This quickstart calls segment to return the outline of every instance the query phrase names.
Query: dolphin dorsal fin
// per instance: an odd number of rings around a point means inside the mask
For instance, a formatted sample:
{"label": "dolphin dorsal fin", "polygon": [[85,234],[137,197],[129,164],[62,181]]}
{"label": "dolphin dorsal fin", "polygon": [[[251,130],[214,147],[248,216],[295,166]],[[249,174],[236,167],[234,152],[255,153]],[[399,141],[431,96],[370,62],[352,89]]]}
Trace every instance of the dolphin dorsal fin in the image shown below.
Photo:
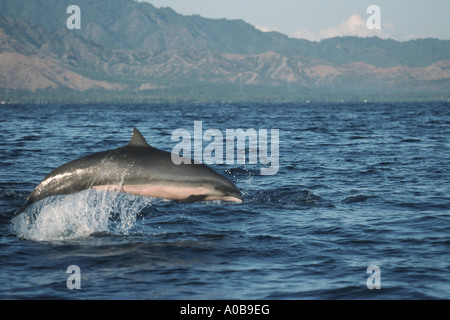
{"label": "dolphin dorsal fin", "polygon": [[128,147],[151,147],[146,141],[145,139],[139,131],[138,129],[134,128],[133,131],[131,139],[127,146]]}

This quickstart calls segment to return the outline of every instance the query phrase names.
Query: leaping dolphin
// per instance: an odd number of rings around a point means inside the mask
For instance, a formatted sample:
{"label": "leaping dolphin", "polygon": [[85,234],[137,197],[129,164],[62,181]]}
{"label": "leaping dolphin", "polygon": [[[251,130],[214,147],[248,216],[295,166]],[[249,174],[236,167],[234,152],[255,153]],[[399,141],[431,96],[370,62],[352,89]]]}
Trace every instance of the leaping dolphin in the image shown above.
{"label": "leaping dolphin", "polygon": [[233,183],[204,164],[190,164],[189,160],[177,165],[172,162],[171,153],[156,149],[150,146],[139,131],[134,127],[131,139],[126,146],[111,150],[97,153],[69,162],[55,169],[46,176],[29,195],[25,204],[15,214],[20,214],[30,205],[49,196],[70,194],[91,188],[102,190],[113,190],[136,195],[173,200],[180,202],[192,202],[206,200],[218,200],[239,202],[243,201],[241,193]]}

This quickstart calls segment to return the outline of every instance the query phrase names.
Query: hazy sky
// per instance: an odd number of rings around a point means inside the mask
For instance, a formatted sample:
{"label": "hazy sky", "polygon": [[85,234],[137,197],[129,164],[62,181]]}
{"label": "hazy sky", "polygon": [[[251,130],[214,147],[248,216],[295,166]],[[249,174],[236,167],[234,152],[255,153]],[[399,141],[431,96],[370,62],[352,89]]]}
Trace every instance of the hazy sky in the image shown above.
{"label": "hazy sky", "polygon": [[[170,7],[179,13],[186,15],[198,14],[204,17],[213,18],[242,19],[260,29],[264,31],[275,30],[292,37],[303,38],[315,40],[336,36],[354,35],[359,36],[377,36],[402,40],[426,37],[433,37],[441,39],[450,39],[450,0],[374,0],[370,1],[362,0],[138,0],[150,2],[156,7]],[[380,9],[381,30],[371,30],[367,28],[366,22],[371,15],[366,10],[371,5],[377,5]]]}

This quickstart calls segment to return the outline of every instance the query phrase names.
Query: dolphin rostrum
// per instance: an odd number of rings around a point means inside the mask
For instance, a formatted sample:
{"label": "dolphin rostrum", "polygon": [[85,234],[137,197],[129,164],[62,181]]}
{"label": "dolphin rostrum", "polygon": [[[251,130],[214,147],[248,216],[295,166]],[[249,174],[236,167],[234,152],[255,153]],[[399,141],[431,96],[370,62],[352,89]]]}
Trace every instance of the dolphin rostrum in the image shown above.
{"label": "dolphin rostrum", "polygon": [[111,150],[97,153],[66,163],[50,172],[31,193],[23,207],[17,211],[16,215],[20,214],[30,205],[49,196],[70,194],[91,188],[99,190],[113,190],[143,196],[167,199],[182,202],[192,202],[206,200],[218,200],[239,202],[243,201],[241,193],[233,183],[204,164],[190,164],[188,160],[178,165],[172,162],[171,153],[159,150],[149,145],[139,131],[135,127],[130,141],[126,146]]}

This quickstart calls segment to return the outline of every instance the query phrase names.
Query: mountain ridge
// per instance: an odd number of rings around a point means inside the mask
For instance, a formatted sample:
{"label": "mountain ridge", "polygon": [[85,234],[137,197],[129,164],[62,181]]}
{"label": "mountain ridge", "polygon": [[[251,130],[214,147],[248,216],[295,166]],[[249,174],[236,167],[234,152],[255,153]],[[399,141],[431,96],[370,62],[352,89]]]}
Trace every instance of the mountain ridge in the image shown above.
{"label": "mountain ridge", "polygon": [[[64,92],[68,90],[87,93],[93,90],[103,90],[104,94],[121,92],[125,95],[168,96],[189,99],[193,98],[193,86],[198,87],[197,92],[217,89],[217,97],[240,96],[234,91],[247,92],[259,87],[254,97],[286,96],[286,91],[295,92],[296,99],[304,97],[308,92],[325,90],[337,94],[354,91],[369,92],[375,95],[399,92],[404,95],[412,92],[447,97],[450,78],[450,40],[423,39],[404,42],[375,38],[358,38],[354,37],[336,38],[315,42],[293,39],[276,32],[264,33],[241,20],[209,19],[198,16],[183,16],[168,8],[158,9],[148,3],[120,0],[101,1],[77,0],[81,10],[82,30],[69,30],[64,26],[68,15],[65,10],[72,1],[60,0],[41,0],[40,7],[22,0],[4,0],[0,5],[0,65],[0,93],[18,91],[32,92],[41,91]],[[31,76],[27,80],[25,66]],[[22,72],[14,72],[11,65]]]}

